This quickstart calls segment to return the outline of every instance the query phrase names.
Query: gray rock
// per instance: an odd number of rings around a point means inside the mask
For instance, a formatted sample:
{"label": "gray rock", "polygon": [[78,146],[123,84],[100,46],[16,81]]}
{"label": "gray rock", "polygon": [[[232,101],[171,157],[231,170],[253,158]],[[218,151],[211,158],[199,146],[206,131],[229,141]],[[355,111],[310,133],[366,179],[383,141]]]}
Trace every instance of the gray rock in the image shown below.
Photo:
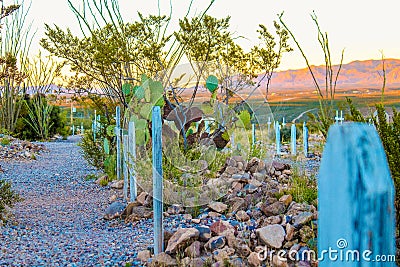
{"label": "gray rock", "polygon": [[212,210],[219,213],[222,213],[227,210],[228,206],[225,204],[221,202],[213,202],[209,204],[208,207]]}
{"label": "gray rock", "polygon": [[105,212],[104,219],[109,220],[111,220],[120,217],[125,209],[125,205],[119,202],[113,202],[106,210]]}
{"label": "gray rock", "polygon": [[281,248],[285,237],[285,231],[283,227],[280,225],[276,224],[274,225],[269,225],[262,228],[256,230],[256,232],[259,238],[264,244],[277,249]]}
{"label": "gray rock", "polygon": [[184,249],[188,244],[198,239],[200,233],[199,232],[196,228],[179,228],[172,236],[168,241],[168,245],[165,251],[166,253],[171,254],[175,253],[176,251],[180,249]]}
{"label": "gray rock", "polygon": [[307,224],[308,223],[312,220],[313,216],[313,213],[309,212],[303,212],[295,216],[293,216],[293,223],[295,227],[296,227]]}

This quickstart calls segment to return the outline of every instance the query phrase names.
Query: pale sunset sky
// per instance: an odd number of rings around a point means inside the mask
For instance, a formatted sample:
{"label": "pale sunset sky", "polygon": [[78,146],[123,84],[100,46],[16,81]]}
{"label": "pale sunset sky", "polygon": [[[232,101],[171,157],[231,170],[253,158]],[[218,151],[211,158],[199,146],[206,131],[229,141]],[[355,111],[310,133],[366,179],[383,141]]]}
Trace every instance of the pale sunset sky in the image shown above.
{"label": "pale sunset sky", "polygon": [[[309,59],[311,64],[319,65],[324,63],[323,55],[318,45],[316,28],[310,16],[313,10],[317,13],[322,30],[327,31],[329,36],[333,62],[339,64],[341,49],[345,49],[344,63],[356,60],[377,59],[381,57],[380,51],[383,51],[386,58],[400,58],[400,0],[382,0],[378,1],[366,0],[337,0],[333,1],[315,0],[249,0],[245,1],[227,0],[216,0],[209,12],[210,15],[220,18],[231,15],[231,29],[235,34],[247,37],[239,42],[246,50],[258,42],[256,30],[259,24],[265,24],[272,33],[273,29],[273,21],[278,19],[277,14],[285,11],[284,20],[295,35],[302,46]],[[63,28],[70,28],[73,33],[79,34],[80,30],[75,16],[69,8],[67,0],[33,0],[26,20],[33,22],[33,29],[37,30],[31,50],[34,54],[40,47],[38,43],[44,35],[44,23],[57,25]],[[127,23],[137,18],[137,11],[147,14],[158,14],[157,0],[120,0],[119,3],[122,15]],[[302,68],[306,66],[297,48],[282,59],[280,70]],[[190,0],[171,0],[173,8],[173,21],[171,29],[175,29],[179,18],[185,15]],[[192,14],[198,13],[208,5],[209,1],[203,0],[194,0],[192,8]],[[161,13],[168,14],[170,0],[160,0]],[[82,0],[71,0],[77,7],[82,6]],[[30,1],[25,0],[24,6],[28,6]],[[4,1],[8,4],[14,1]]]}

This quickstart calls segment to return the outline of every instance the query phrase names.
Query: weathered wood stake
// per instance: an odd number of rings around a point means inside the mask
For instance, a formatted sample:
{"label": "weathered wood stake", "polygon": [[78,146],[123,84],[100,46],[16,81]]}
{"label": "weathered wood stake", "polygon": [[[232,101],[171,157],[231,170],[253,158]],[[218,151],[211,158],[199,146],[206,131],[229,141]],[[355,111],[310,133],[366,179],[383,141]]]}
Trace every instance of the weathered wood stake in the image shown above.
{"label": "weathered wood stake", "polygon": [[154,106],[152,112],[152,150],[153,172],[153,207],[154,229],[154,254],[157,255],[163,251],[163,185],[163,181],[162,158],[162,128],[160,106]]}
{"label": "weathered wood stake", "polygon": [[[389,259],[390,255],[396,255],[395,235],[394,187],[383,146],[376,130],[367,124],[355,123],[335,124],[330,128],[322,159],[318,181],[318,204],[319,212],[318,233],[319,267],[345,266],[383,266],[377,259]],[[396,266],[394,261],[385,261],[384,266]],[[358,257],[359,261],[353,259]],[[332,255],[332,250],[336,251]]]}

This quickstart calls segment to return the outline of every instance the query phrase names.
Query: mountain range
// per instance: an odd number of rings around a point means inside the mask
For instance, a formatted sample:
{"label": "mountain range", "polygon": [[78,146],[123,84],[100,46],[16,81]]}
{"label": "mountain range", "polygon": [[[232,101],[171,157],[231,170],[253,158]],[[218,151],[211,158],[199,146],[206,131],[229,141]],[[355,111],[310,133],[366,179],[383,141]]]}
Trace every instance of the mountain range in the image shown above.
{"label": "mountain range", "polygon": [[[357,89],[363,88],[374,89],[378,89],[382,88],[383,80],[383,67],[382,60],[365,60],[363,61],[355,61],[342,65],[337,81],[337,87],[339,90],[352,88]],[[270,89],[275,90],[284,89],[288,90],[293,89],[314,89],[313,80],[308,68],[301,69],[281,71],[274,73],[271,82]],[[400,88],[400,59],[385,59],[384,62],[386,77],[386,88]],[[321,88],[324,88],[325,84],[325,66],[311,66],[311,68]],[[332,66],[334,79],[339,68],[339,65]],[[265,88],[265,81],[263,81],[261,86]]]}

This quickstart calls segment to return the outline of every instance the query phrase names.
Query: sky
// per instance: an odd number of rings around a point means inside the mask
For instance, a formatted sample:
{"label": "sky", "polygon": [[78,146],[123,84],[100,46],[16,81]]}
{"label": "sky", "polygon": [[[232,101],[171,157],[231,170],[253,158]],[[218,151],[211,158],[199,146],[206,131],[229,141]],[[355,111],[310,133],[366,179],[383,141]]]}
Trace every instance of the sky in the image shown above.
{"label": "sky", "polygon": [[[278,19],[277,14],[284,12],[284,21],[293,32],[312,65],[324,65],[324,57],[318,43],[316,27],[310,16],[314,10],[318,18],[322,31],[327,32],[329,37],[333,64],[339,63],[342,49],[345,49],[344,64],[356,60],[380,59],[382,50],[385,58],[400,58],[400,17],[398,13],[400,6],[400,0],[382,0],[378,1],[366,0],[337,0],[333,1],[315,0],[249,0],[245,1],[227,0],[216,0],[208,13],[213,16],[221,18],[231,15],[231,30],[238,36],[246,36],[237,41],[246,49],[258,43],[257,33],[258,25],[263,23],[272,33],[273,29],[273,21]],[[39,40],[44,37],[44,23],[57,25],[63,28],[70,28],[74,34],[80,35],[80,31],[76,18],[70,9],[67,0],[33,0],[28,14],[27,21],[32,21],[32,29],[36,30],[31,49],[31,53],[35,53],[40,49]],[[137,20],[137,11],[147,14],[158,14],[158,0],[120,0],[119,3],[122,15],[127,22]],[[307,66],[297,48],[292,52],[284,56],[279,70],[303,68]],[[173,12],[172,30],[177,27],[178,20],[184,16],[190,1],[186,0],[171,0]],[[205,8],[210,1],[206,0],[194,0],[191,14],[197,14]],[[161,13],[168,14],[170,6],[170,0],[160,0]],[[82,6],[82,0],[71,0],[76,7]],[[24,6],[29,6],[29,1],[25,0]],[[5,0],[5,4],[13,2]],[[293,42],[291,47],[295,47]]]}

